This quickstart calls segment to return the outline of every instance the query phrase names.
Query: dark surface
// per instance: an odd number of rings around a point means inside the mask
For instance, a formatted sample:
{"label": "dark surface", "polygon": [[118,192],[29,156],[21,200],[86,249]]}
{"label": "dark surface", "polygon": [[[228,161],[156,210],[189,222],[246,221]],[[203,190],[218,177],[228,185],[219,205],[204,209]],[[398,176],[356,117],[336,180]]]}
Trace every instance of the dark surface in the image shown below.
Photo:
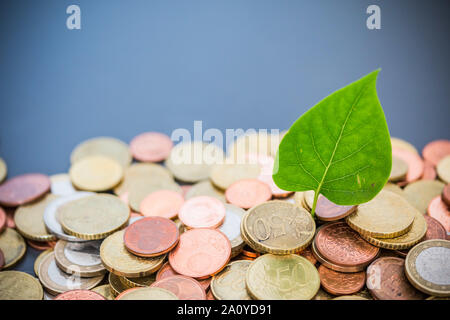
{"label": "dark surface", "polygon": [[[366,28],[366,7],[374,1],[350,0],[346,1],[192,0],[76,1],[82,12],[82,30],[66,29],[66,7],[74,2],[57,0],[9,0],[0,2],[0,35],[2,44],[0,58],[0,155],[9,165],[9,177],[28,172],[52,174],[68,171],[69,155],[75,145],[86,138],[102,135],[114,136],[128,142],[138,133],[153,130],[170,134],[175,128],[186,128],[192,131],[194,120],[203,120],[204,131],[208,128],[275,128],[286,129],[305,111],[333,91],[381,66],[377,90],[392,135],[410,141],[420,149],[430,140],[450,137],[447,121],[450,117],[449,18],[450,1],[376,1],[382,11],[382,30],[371,31]],[[26,258],[15,268],[32,273],[36,250],[29,248]]]}

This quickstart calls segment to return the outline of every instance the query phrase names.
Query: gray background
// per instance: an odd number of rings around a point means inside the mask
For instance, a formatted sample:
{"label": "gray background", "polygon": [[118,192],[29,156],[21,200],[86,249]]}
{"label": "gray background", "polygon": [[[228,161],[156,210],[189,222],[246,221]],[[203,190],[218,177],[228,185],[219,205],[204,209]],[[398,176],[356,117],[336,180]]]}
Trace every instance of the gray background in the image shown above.
{"label": "gray background", "polygon": [[[203,120],[204,128],[275,128],[286,129],[305,111],[327,95],[377,68],[382,67],[378,82],[378,94],[386,115],[391,135],[411,141],[420,149],[432,139],[450,138],[449,129],[450,72],[449,63],[449,1],[372,1],[228,0],[194,0],[186,1],[164,0],[121,1],[5,0],[0,5],[0,154],[7,162],[10,176],[28,172],[56,173],[68,171],[70,152],[76,144],[85,139],[101,135],[114,136],[127,142],[138,133],[151,130],[170,133],[177,128],[193,129],[193,120]],[[366,29],[366,8],[371,4],[379,4],[382,15],[382,29],[373,31]],[[66,7],[76,3],[82,8],[82,30],[66,29]],[[18,267],[30,271],[34,257],[29,255]]]}

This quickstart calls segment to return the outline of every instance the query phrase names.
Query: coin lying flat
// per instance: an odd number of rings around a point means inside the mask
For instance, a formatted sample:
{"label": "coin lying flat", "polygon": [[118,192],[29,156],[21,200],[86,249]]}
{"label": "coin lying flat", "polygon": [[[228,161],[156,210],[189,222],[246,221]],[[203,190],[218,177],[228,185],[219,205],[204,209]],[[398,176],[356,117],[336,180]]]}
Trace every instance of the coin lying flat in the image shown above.
{"label": "coin lying flat", "polygon": [[220,231],[213,229],[191,229],[182,234],[177,247],[169,253],[169,262],[171,266],[177,273],[194,278],[203,278],[208,277],[217,273],[227,264],[231,254],[231,244],[227,237]]}
{"label": "coin lying flat", "polygon": [[166,166],[178,180],[192,183],[207,179],[209,177],[212,166],[223,161],[223,150],[214,144],[207,144],[200,141],[195,141],[193,142],[184,142],[176,145],[172,150],[169,157],[165,162]]}
{"label": "coin lying flat", "polygon": [[34,263],[34,264],[33,268],[36,276],[39,277],[39,269],[40,265],[42,262],[44,257],[53,252],[53,248],[52,248],[44,251],[39,254]]}
{"label": "coin lying flat", "polygon": [[400,158],[393,155],[392,160],[392,167],[390,175],[389,180],[390,181],[394,182],[404,180],[407,174],[408,170],[408,164]]}
{"label": "coin lying flat", "polygon": [[114,300],[115,297],[111,291],[111,288],[109,284],[105,284],[105,285],[98,286],[90,290],[97,293],[101,295],[108,300]]}
{"label": "coin lying flat", "polygon": [[421,178],[423,180],[435,180],[437,176],[437,174],[435,166],[430,162],[426,160],[424,162],[424,170],[423,174]]}
{"label": "coin lying flat", "polygon": [[168,157],[173,146],[173,143],[169,136],[161,133],[155,132],[145,132],[133,138],[133,139],[130,143],[130,150],[134,158],[139,161],[146,162],[159,162],[166,159]]}
{"label": "coin lying flat", "polygon": [[149,258],[143,258],[135,256],[126,249],[123,239],[124,235],[124,230],[118,231],[106,238],[102,243],[100,249],[100,254],[102,262],[107,270],[118,275],[129,277],[141,277],[149,275],[160,268],[165,258],[165,254],[159,257]]}
{"label": "coin lying flat", "polygon": [[230,263],[219,273],[214,276],[211,282],[211,291],[214,296],[217,300],[251,300],[251,298],[248,294],[246,288],[245,280],[247,271],[251,263],[251,261],[239,260]]}
{"label": "coin lying flat", "polygon": [[226,210],[224,204],[218,199],[206,196],[199,196],[187,200],[180,209],[178,216],[182,223],[189,228],[216,228],[222,224],[225,218]]}
{"label": "coin lying flat", "polygon": [[225,196],[223,191],[220,190],[213,185],[209,179],[207,180],[201,181],[193,185],[192,186],[188,191],[185,196],[186,201],[187,200],[194,197],[201,196],[208,196],[216,198],[222,201],[222,202],[226,202]]}
{"label": "coin lying flat", "polygon": [[0,185],[0,204],[7,207],[14,207],[28,203],[42,196],[50,190],[50,180],[48,176],[41,174],[36,173],[32,174],[26,174],[17,176],[10,179]]}
{"label": "coin lying flat", "polygon": [[44,212],[47,205],[58,197],[52,194],[48,194],[44,197],[30,203],[19,207],[16,211],[14,217],[16,227],[19,232],[26,238],[31,240],[40,241],[49,241],[56,240],[55,236],[47,231],[43,218]]}
{"label": "coin lying flat", "polygon": [[177,296],[181,300],[206,300],[206,295],[205,291],[201,285],[198,281],[189,277],[178,275],[162,279],[157,281],[153,283],[150,287],[155,288],[160,288],[165,289],[171,292]]}
{"label": "coin lying flat", "polygon": [[437,166],[437,173],[440,179],[441,180],[447,184],[450,183],[450,155],[448,155],[439,162]]}
{"label": "coin lying flat", "polygon": [[86,140],[76,146],[72,152],[70,157],[71,165],[87,157],[101,155],[110,158],[116,161],[123,167],[128,167],[132,160],[132,158],[127,144],[115,138],[109,137],[97,137],[90,139]]}
{"label": "coin lying flat", "polygon": [[2,183],[5,179],[7,175],[7,166],[5,162],[1,157],[0,159],[0,183]]}
{"label": "coin lying flat", "polygon": [[332,263],[346,267],[358,266],[365,267],[376,258],[380,250],[362,239],[360,235],[349,227],[345,222],[334,222],[320,227],[314,240],[315,247],[323,257]]}
{"label": "coin lying flat", "polygon": [[245,214],[244,210],[238,207],[231,204],[225,204],[226,213],[224,222],[222,224],[218,229],[225,234],[230,241],[231,245],[231,258],[235,257],[236,255],[240,253],[242,249],[245,244],[241,236],[240,227],[241,222],[242,218]]}
{"label": "coin lying flat", "polygon": [[267,184],[257,179],[246,179],[237,181],[227,188],[225,195],[227,201],[235,205],[244,209],[248,209],[252,207],[267,201],[272,198],[272,192]]}
{"label": "coin lying flat", "polygon": [[318,269],[321,285],[326,291],[334,295],[349,295],[357,292],[362,289],[365,284],[365,279],[366,275],[364,271],[353,273],[346,273],[338,272],[321,265]]}
{"label": "coin lying flat", "polygon": [[427,212],[430,217],[432,217],[440,222],[444,227],[448,234],[449,232],[450,234],[450,208],[442,201],[442,197],[441,196],[437,196],[429,204]]}
{"label": "coin lying flat", "polygon": [[74,275],[70,275],[64,272],[57,266],[54,253],[50,253],[43,258],[38,270],[39,279],[46,290],[50,293],[54,295],[62,293],[70,290],[79,289],[90,289],[98,285],[103,279],[103,275],[95,277],[87,278],[82,278]]}
{"label": "coin lying flat", "polygon": [[11,267],[17,263],[24,255],[26,251],[26,244],[22,236],[17,232],[13,229],[7,227],[0,235],[0,249],[3,253],[5,262],[3,268],[4,269]]}
{"label": "coin lying flat", "polygon": [[448,140],[438,140],[430,142],[426,145],[422,151],[423,158],[429,161],[434,165],[437,166],[438,164],[445,156],[450,155],[450,141]]}
{"label": "coin lying flat", "polygon": [[240,136],[227,147],[227,152],[230,158],[237,159],[235,160],[245,159],[247,154],[261,154],[275,156],[282,136],[281,134],[274,134],[260,131],[258,132],[249,132],[245,134]]}
{"label": "coin lying flat", "polygon": [[150,183],[157,181],[164,181],[173,182],[173,176],[168,169],[160,165],[152,163],[135,163],[127,167],[124,171],[124,177],[120,184],[114,188],[114,194],[120,195],[128,191],[132,185],[142,180]]}
{"label": "coin lying flat", "polygon": [[62,228],[67,233],[80,238],[90,240],[102,239],[113,233],[127,223],[130,215],[130,210],[118,197],[108,194],[98,194],[71,201],[59,207],[58,214]]}
{"label": "coin lying flat", "polygon": [[429,204],[432,199],[441,194],[444,187],[444,183],[438,181],[428,180],[421,180],[408,184],[404,189],[404,194],[406,199],[416,208],[422,213],[426,213]]}
{"label": "coin lying flat", "polygon": [[177,296],[169,290],[155,287],[148,287],[144,288],[135,288],[129,289],[120,294],[116,298],[116,300],[178,300]]}
{"label": "coin lying flat", "polygon": [[[344,218],[357,210],[357,206],[344,206],[335,204],[329,200],[324,196],[320,194],[318,198],[315,210],[315,215],[316,213],[318,219],[325,221],[333,221],[338,220]],[[315,194],[314,190],[304,192],[304,200],[308,208],[312,208]],[[311,209],[307,210],[311,212]]]}
{"label": "coin lying flat", "polygon": [[148,217],[153,216],[157,216],[172,219],[176,217],[181,208],[184,203],[184,197],[179,193],[174,191],[168,190],[160,190],[152,193],[148,195],[141,201],[140,206],[140,211],[143,215]]}
{"label": "coin lying flat", "polygon": [[250,209],[244,217],[241,224],[241,231],[247,244],[255,250],[261,252],[269,252],[275,254],[285,254],[298,252],[309,245],[314,237],[315,229],[315,224],[310,214],[306,211],[292,204],[278,200],[274,200],[260,204]]}
{"label": "coin lying flat", "polygon": [[105,297],[98,293],[94,292],[90,290],[71,290],[60,294],[56,296],[54,300],[106,300]]}
{"label": "coin lying flat", "polygon": [[120,183],[123,177],[123,170],[120,164],[113,159],[103,156],[89,156],[78,161],[71,166],[69,173],[71,180],[74,186],[81,190],[98,192],[110,190]]}
{"label": "coin lying flat", "polygon": [[410,248],[422,240],[425,235],[427,231],[427,223],[422,213],[415,209],[415,218],[411,228],[407,233],[402,235],[398,237],[387,239],[380,239],[364,235],[362,236],[365,240],[374,245],[382,248],[394,250],[398,250]]}
{"label": "coin lying flat", "polygon": [[128,251],[137,256],[146,257],[152,257],[159,256],[169,251],[175,247],[179,239],[179,234],[178,229],[175,223],[169,219],[161,217],[147,217],[135,222],[125,229],[124,238],[124,243]]}
{"label": "coin lying flat", "polygon": [[246,284],[249,294],[254,298],[260,300],[308,300],[314,297],[320,286],[320,280],[318,270],[307,259],[297,255],[288,255],[278,256],[270,254],[265,254],[253,261],[248,268],[246,276]]}
{"label": "coin lying flat", "polygon": [[411,152],[417,155],[419,155],[419,153],[417,149],[410,143],[404,140],[399,138],[391,137],[391,144],[393,148],[397,148],[406,150]]}
{"label": "coin lying flat", "polygon": [[213,184],[220,189],[225,190],[236,181],[244,179],[256,179],[259,175],[261,170],[259,165],[254,163],[233,163],[225,161],[224,163],[214,165],[211,170],[210,174],[210,178]]}
{"label": "coin lying flat", "polygon": [[50,176],[51,186],[51,193],[55,195],[63,196],[72,194],[76,192],[76,190],[73,186],[69,175],[64,173],[62,174],[58,174]]}
{"label": "coin lying flat", "polygon": [[450,241],[444,240],[428,240],[419,244],[410,250],[406,258],[405,265],[405,271],[408,279],[416,288],[425,293],[435,296],[450,296]]}
{"label": "coin lying flat", "polygon": [[59,221],[58,211],[61,206],[72,201],[86,197],[94,195],[94,193],[88,192],[77,192],[70,195],[62,196],[51,202],[45,208],[43,217],[45,225],[48,231],[57,236],[57,238],[68,241],[82,242],[87,240],[78,238],[74,236],[67,234],[63,229]]}
{"label": "coin lying flat", "polygon": [[101,241],[91,241],[78,243],[74,242],[68,242],[63,240],[59,240],[56,245],[54,250],[56,262],[59,268],[69,274],[73,274],[82,277],[93,277],[106,274],[106,270],[102,264],[99,252]]}
{"label": "coin lying flat", "polygon": [[425,295],[421,292],[417,290],[410,284],[405,275],[404,269],[405,263],[404,259],[393,257],[382,257],[374,261],[367,269],[367,278],[366,283],[367,287],[374,298],[380,300],[421,300],[425,298]]}
{"label": "coin lying flat", "polygon": [[0,273],[0,300],[43,300],[43,289],[39,281],[39,280],[24,272],[14,271],[4,271]]}
{"label": "coin lying flat", "polygon": [[450,184],[447,184],[444,188],[441,197],[444,203],[446,203],[449,207],[450,205]]}
{"label": "coin lying flat", "polygon": [[405,182],[408,183],[418,180],[423,175],[424,167],[424,163],[420,156],[410,151],[393,147],[392,150],[392,155],[400,159],[406,163],[408,167],[408,171],[405,178]]}
{"label": "coin lying flat", "polygon": [[341,296],[331,299],[334,300],[367,300],[369,299],[356,295],[343,295],[345,296]]}
{"label": "coin lying flat", "polygon": [[403,197],[404,196],[403,191],[402,187],[401,189],[397,184],[390,183],[388,182],[383,188],[383,190],[389,191],[397,194]]}
{"label": "coin lying flat", "polygon": [[414,219],[414,210],[410,204],[404,198],[386,190],[381,190],[376,197],[366,203],[359,205],[357,211],[345,219],[351,228],[365,235],[380,238],[392,238],[404,234],[410,230]]}

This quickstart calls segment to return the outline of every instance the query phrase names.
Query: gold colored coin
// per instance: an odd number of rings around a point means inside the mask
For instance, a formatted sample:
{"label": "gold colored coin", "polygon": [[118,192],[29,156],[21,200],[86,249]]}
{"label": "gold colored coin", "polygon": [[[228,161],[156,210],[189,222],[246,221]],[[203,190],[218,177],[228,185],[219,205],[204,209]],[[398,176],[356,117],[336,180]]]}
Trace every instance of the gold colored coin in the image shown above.
{"label": "gold colored coin", "polygon": [[74,275],[70,275],[64,272],[57,266],[54,253],[52,252],[45,256],[40,264],[38,273],[39,279],[42,284],[49,293],[55,295],[71,290],[80,289],[84,289],[88,290],[93,288],[99,284],[103,279],[103,275],[90,278],[82,278]]}
{"label": "gold colored coin", "polygon": [[450,274],[449,270],[450,262],[450,241],[446,240],[439,240],[435,239],[425,241],[418,244],[409,251],[405,261],[405,273],[410,283],[419,290],[432,296],[439,296],[446,297],[450,296]]}
{"label": "gold colored coin", "polygon": [[320,281],[319,274],[314,265],[305,258],[294,254],[279,256],[270,254],[266,254],[261,256],[252,262],[247,271],[246,278],[246,283],[249,294],[254,298],[260,300],[309,300],[315,296],[320,287]]}
{"label": "gold colored coin", "polygon": [[216,198],[221,201],[226,202],[225,196],[223,191],[220,190],[213,185],[209,179],[207,180],[201,181],[193,185],[192,186],[187,193],[185,197],[186,201],[187,200],[194,197],[201,196],[208,196]]}
{"label": "gold colored coin", "polygon": [[295,205],[301,208],[308,210],[308,208],[305,208],[304,205],[304,193],[306,192],[295,192],[294,197]]}
{"label": "gold colored coin", "polygon": [[331,300],[336,297],[332,295],[327,292],[321,288],[319,288],[318,292],[316,294],[312,299],[313,300]]}
{"label": "gold colored coin", "polygon": [[168,190],[177,192],[182,194],[182,190],[180,186],[176,182],[172,181],[162,180],[155,180],[151,181],[145,180],[136,180],[135,183],[130,186],[128,200],[129,198],[129,204],[133,211],[140,212],[140,204],[147,196],[153,192],[161,190]]}
{"label": "gold colored coin", "polygon": [[417,149],[410,143],[404,140],[398,138],[392,137],[391,138],[391,144],[393,148],[398,148],[409,151],[418,155],[419,155],[419,153]]}
{"label": "gold colored coin", "polygon": [[0,159],[0,183],[2,183],[5,179],[7,175],[7,166],[5,162],[1,157]]}
{"label": "gold colored coin", "polygon": [[396,184],[390,183],[388,182],[383,188],[383,190],[389,191],[395,193],[400,196],[404,197],[404,194],[402,189]]}
{"label": "gold colored coin", "polygon": [[211,169],[210,178],[213,184],[217,187],[225,191],[230,185],[239,180],[246,179],[255,179],[259,176],[261,169],[258,164],[244,163],[231,163],[230,161],[226,161],[223,163],[214,165]]}
{"label": "gold colored coin", "polygon": [[251,297],[247,293],[245,281],[246,273],[251,262],[246,260],[239,260],[233,262],[229,264],[219,273],[213,276],[210,286],[212,292],[214,296],[217,300],[251,300]]}
{"label": "gold colored coin", "polygon": [[144,277],[133,277],[135,278],[127,277],[120,277],[120,279],[124,285],[128,288],[141,287],[147,287],[149,286],[156,281],[156,272],[152,274]]}
{"label": "gold colored coin", "polygon": [[5,261],[3,268],[6,269],[11,267],[17,263],[24,255],[26,251],[26,245],[25,241],[21,235],[15,230],[10,228],[6,228],[0,235],[0,249],[3,253]]}
{"label": "gold colored coin", "polygon": [[258,154],[269,155],[275,157],[280,142],[283,135],[281,134],[273,134],[265,132],[250,132],[240,136],[227,147],[227,153],[229,157],[235,160],[245,160],[246,154]]}
{"label": "gold colored coin", "polygon": [[331,299],[334,300],[368,300],[368,299],[358,295],[343,295],[345,296],[341,296]]}
{"label": "gold colored coin", "polygon": [[165,163],[167,168],[171,171],[176,178],[181,181],[194,183],[203,180],[208,179],[210,174],[211,168],[214,164],[221,163],[223,160],[223,150],[214,144],[207,144],[200,141],[195,141],[191,143],[185,142],[176,145],[171,151],[171,153]]}
{"label": "gold colored coin", "polygon": [[125,286],[121,280],[122,277],[112,273],[109,273],[108,277],[108,281],[110,286],[111,291],[114,297],[115,297],[121,293],[128,289],[129,288]]}
{"label": "gold colored coin", "polygon": [[49,254],[53,252],[53,248],[52,248],[44,251],[39,254],[34,263],[34,271],[36,276],[39,277],[39,269],[40,265],[45,257]]}
{"label": "gold colored coin", "polygon": [[132,161],[132,157],[127,144],[115,138],[109,137],[98,137],[90,139],[84,141],[75,147],[70,156],[71,164],[73,164],[87,157],[101,155],[110,158],[116,161],[123,167],[129,166]]}
{"label": "gold colored coin", "polygon": [[107,299],[108,300],[114,300],[115,297],[111,289],[111,287],[109,284],[105,284],[105,285],[98,286],[90,290],[97,293],[101,295]]}
{"label": "gold colored coin", "polygon": [[128,192],[131,186],[141,180],[149,182],[149,183],[163,180],[168,182],[172,182],[174,181],[172,173],[166,168],[160,165],[152,163],[134,163],[125,169],[124,173],[124,177],[120,184],[114,188],[114,193],[118,195],[122,195],[123,193]]}
{"label": "gold colored coin", "polygon": [[57,213],[62,227],[65,232],[79,238],[89,240],[102,239],[124,226],[127,222],[130,216],[130,211],[126,204],[117,197],[109,194],[98,194],[79,199],[69,202],[58,208]]}
{"label": "gold colored coin", "polygon": [[440,179],[447,184],[449,184],[450,182],[450,155],[448,156],[447,156],[440,161],[437,166],[437,172],[439,179]]}
{"label": "gold colored coin", "polygon": [[358,232],[362,235],[386,239],[400,236],[408,232],[411,228],[414,218],[414,209],[405,199],[398,195],[389,191],[382,190],[377,196],[368,202],[359,205],[356,212],[347,217],[346,220],[350,227]]}
{"label": "gold colored coin", "polygon": [[428,206],[432,199],[441,194],[445,185],[445,184],[439,181],[433,180],[421,180],[410,183],[406,186],[403,191],[406,199],[410,203],[422,213],[426,213]]}
{"label": "gold colored coin", "polygon": [[47,231],[43,218],[44,212],[48,204],[59,197],[52,194],[48,194],[43,197],[28,204],[20,206],[16,211],[14,217],[16,228],[22,236],[28,239],[36,241],[52,241],[57,240],[55,236]]}
{"label": "gold colored coin", "polygon": [[154,287],[146,287],[144,288],[136,288],[130,289],[120,295],[116,300],[178,300],[178,297],[173,293],[168,290],[160,288]]}
{"label": "gold colored coin", "polygon": [[405,178],[408,171],[408,164],[404,161],[398,157],[392,156],[392,166],[390,175],[389,180],[390,181],[394,182],[403,180]]}
{"label": "gold colored coin", "polygon": [[146,258],[138,257],[130,253],[126,248],[123,241],[124,231],[122,230],[111,235],[103,241],[100,250],[100,255],[103,263],[107,270],[118,275],[129,277],[143,277],[152,274],[161,267],[166,256],[167,255],[157,256],[159,257]]}
{"label": "gold colored coin", "polygon": [[71,180],[74,186],[81,190],[98,192],[110,190],[120,183],[123,177],[123,170],[119,163],[112,159],[104,156],[89,156],[91,157],[86,157],[78,161],[71,166],[69,173]]}
{"label": "gold colored coin", "polygon": [[399,250],[411,248],[411,247],[420,242],[420,241],[425,235],[427,231],[427,224],[425,219],[422,213],[421,214],[418,210],[414,210],[415,218],[411,228],[407,233],[395,238],[387,239],[380,239],[368,236],[362,235],[365,240],[374,245],[382,248],[394,250]]}
{"label": "gold colored coin", "polygon": [[276,200],[263,203],[252,208],[248,211],[242,220],[241,226],[241,230],[248,245],[258,252],[266,252],[276,254],[284,254],[295,253],[307,247],[311,242],[314,236],[315,230],[315,223],[311,216],[307,211],[287,202]]}
{"label": "gold colored coin", "polygon": [[43,300],[43,289],[38,279],[24,272],[16,271],[4,271],[0,273],[0,300]]}

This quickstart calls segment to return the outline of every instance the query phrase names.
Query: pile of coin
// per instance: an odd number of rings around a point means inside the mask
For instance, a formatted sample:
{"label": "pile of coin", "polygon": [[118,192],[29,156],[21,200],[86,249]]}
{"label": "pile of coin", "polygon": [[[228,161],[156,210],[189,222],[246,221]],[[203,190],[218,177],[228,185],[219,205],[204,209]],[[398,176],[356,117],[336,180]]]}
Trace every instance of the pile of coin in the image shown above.
{"label": "pile of coin", "polygon": [[[6,180],[7,164],[0,158],[0,270],[0,299],[117,300],[181,299],[185,300],[316,299],[443,299],[450,297],[450,140],[440,140],[429,143],[420,154],[410,143],[393,137],[393,166],[389,181],[381,192],[369,202],[355,206],[339,206],[319,194],[314,220],[310,214],[315,191],[293,192],[279,189],[272,180],[275,153],[282,135],[255,133],[239,137],[224,151],[216,145],[198,141],[173,144],[170,138],[162,133],[148,132],[137,136],[128,144],[111,137],[100,137],[87,140],[75,147],[70,156],[69,172],[50,176],[36,173],[17,176]],[[42,252],[33,263],[35,276],[10,269],[25,255],[27,245]]]}

